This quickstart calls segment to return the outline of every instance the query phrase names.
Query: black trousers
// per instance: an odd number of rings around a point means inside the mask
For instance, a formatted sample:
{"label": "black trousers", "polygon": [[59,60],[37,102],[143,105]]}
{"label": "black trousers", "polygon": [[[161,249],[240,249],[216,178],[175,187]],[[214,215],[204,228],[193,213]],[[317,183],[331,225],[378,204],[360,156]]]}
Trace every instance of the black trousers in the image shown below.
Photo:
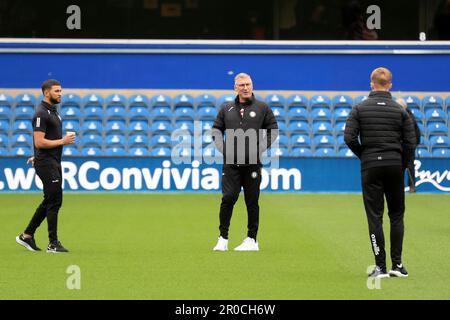
{"label": "black trousers", "polygon": [[239,196],[242,187],[243,187],[248,216],[248,232],[247,236],[256,239],[259,223],[259,200],[261,177],[261,165],[250,165],[246,166],[236,165],[228,165],[224,164],[222,171],[222,200],[220,208],[220,227],[219,225],[220,234],[223,238],[228,239],[228,233],[233,210],[235,204]]}
{"label": "black trousers", "polygon": [[368,220],[370,241],[375,258],[376,265],[386,269],[385,243],[382,222],[383,224],[384,201],[385,196],[388,208],[388,214],[390,221],[390,226],[391,258],[393,265],[402,263],[402,251],[404,232],[404,216],[405,206],[404,183],[404,172],[402,166],[386,166],[367,169],[362,171],[362,185],[364,204]]}
{"label": "black trousers", "polygon": [[50,242],[58,240],[57,231],[58,213],[62,203],[62,174],[61,165],[55,162],[53,163],[35,164],[35,169],[36,173],[43,182],[44,199],[38,207],[35,212],[25,231],[26,234],[34,235],[35,231],[41,224],[45,218],[47,218],[48,228],[48,233]]}

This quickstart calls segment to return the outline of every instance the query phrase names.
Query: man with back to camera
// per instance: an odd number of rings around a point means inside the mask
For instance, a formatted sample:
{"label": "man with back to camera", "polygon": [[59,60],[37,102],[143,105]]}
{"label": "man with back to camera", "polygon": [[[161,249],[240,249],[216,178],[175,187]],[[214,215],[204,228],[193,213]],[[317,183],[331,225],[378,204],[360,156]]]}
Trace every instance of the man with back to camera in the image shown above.
{"label": "man with back to camera", "polygon": [[[413,156],[410,161],[407,165],[406,170],[408,180],[409,188],[409,192],[411,193],[415,193],[416,191],[416,185],[415,187],[416,182],[415,173],[414,163],[415,157],[415,150],[414,148]],[[400,98],[396,102],[402,106],[407,112],[413,121],[416,138],[416,145],[420,144],[421,133],[416,121],[414,115],[408,107],[407,109],[407,104],[405,100]]]}
{"label": "man with back to camera", "polygon": [[[228,251],[228,234],[233,208],[243,187],[248,216],[248,230],[247,235],[242,244],[235,248],[236,251],[259,251],[259,245],[256,239],[259,225],[259,207],[258,203],[260,191],[261,175],[261,168],[260,155],[275,141],[278,134],[278,126],[274,114],[268,105],[254,98],[252,79],[248,74],[240,73],[235,77],[234,89],[237,95],[234,101],[224,104],[219,112],[213,126],[213,133],[214,141],[218,149],[223,155],[224,162],[222,170],[222,199],[219,216],[220,220],[220,235],[214,251]],[[263,136],[266,129],[268,134]]]}
{"label": "man with back to camera", "polygon": [[23,233],[16,237],[16,242],[25,247],[31,251],[42,251],[36,244],[34,237],[35,231],[47,217],[49,241],[47,252],[52,253],[69,252],[62,245],[58,239],[57,233],[58,213],[62,203],[62,181],[61,158],[63,146],[75,143],[75,133],[69,133],[64,137],[62,137],[62,120],[57,111],[56,104],[60,103],[62,94],[61,84],[58,81],[50,79],[45,81],[42,85],[42,91],[44,95],[44,99],[36,108],[32,123],[33,123],[34,156],[29,158],[27,163],[31,162],[35,169],[36,173],[43,182],[44,199],[36,210],[29,224]]}
{"label": "man with back to camera", "polygon": [[[402,262],[402,251],[404,232],[404,213],[405,209],[404,188],[404,169],[412,158],[416,141],[413,123],[407,112],[393,100],[390,91],[392,84],[392,74],[388,69],[380,67],[374,70],[371,75],[371,91],[367,99],[353,108],[347,120],[345,130],[345,142],[356,156],[361,160],[361,171],[363,200],[368,221],[371,247],[375,256],[376,266],[368,277],[382,278],[392,276],[407,277],[408,273]],[[385,244],[382,223],[384,207],[384,195],[388,206],[388,213],[390,220],[390,232],[392,268],[387,274],[385,251]]]}

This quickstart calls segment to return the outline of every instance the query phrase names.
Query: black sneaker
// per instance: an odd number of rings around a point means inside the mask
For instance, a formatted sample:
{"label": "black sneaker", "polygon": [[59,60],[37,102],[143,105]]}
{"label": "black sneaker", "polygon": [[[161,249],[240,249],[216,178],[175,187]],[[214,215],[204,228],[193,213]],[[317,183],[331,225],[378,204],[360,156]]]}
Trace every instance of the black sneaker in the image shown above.
{"label": "black sneaker", "polygon": [[50,243],[47,248],[47,253],[59,253],[70,252],[65,248],[64,248],[60,242],[61,241],[54,241]]}
{"label": "black sneaker", "polygon": [[408,277],[408,273],[406,269],[403,265],[404,264],[398,264],[394,266],[393,267],[389,272],[390,276],[397,277]]}
{"label": "black sneaker", "polygon": [[380,266],[375,266],[374,270],[368,275],[368,277],[377,278],[388,278],[389,276],[389,274],[385,271],[387,270],[379,267]]}
{"label": "black sneaker", "polygon": [[42,250],[38,247],[37,246],[35,242],[34,237],[30,238],[25,238],[22,233],[20,235],[16,237],[16,242],[31,251],[40,251]]}

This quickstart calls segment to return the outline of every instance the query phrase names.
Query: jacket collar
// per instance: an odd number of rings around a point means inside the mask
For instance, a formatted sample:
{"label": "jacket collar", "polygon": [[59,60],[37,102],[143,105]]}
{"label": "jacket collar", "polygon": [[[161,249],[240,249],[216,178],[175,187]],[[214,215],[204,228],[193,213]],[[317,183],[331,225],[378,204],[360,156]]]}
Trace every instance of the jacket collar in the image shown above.
{"label": "jacket collar", "polygon": [[43,106],[44,106],[51,111],[55,112],[57,111],[56,106],[57,105],[51,105],[45,101],[43,99],[42,102],[41,102]]}
{"label": "jacket collar", "polygon": [[381,98],[392,99],[392,95],[391,94],[389,91],[371,91],[369,95],[370,98]]}
{"label": "jacket collar", "polygon": [[236,96],[235,100],[235,104],[237,105],[248,106],[252,104],[254,102],[255,98],[254,94],[252,92],[252,97],[247,101],[243,103],[242,104],[239,100],[239,95]]}

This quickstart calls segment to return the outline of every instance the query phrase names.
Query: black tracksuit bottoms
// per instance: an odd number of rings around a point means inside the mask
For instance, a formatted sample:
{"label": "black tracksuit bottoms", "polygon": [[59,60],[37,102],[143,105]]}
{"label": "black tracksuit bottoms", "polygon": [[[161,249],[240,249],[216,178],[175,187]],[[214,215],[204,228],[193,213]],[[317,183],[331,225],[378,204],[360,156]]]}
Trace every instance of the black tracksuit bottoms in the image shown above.
{"label": "black tracksuit bottoms", "polygon": [[366,169],[361,172],[362,180],[363,199],[368,221],[370,241],[375,258],[376,265],[386,269],[386,264],[385,243],[383,229],[384,195],[386,199],[390,224],[391,259],[393,265],[402,263],[402,251],[404,232],[404,216],[405,206],[404,183],[404,172],[402,166],[383,166]]}
{"label": "black tracksuit bottoms", "polygon": [[248,216],[248,232],[247,236],[256,240],[259,222],[259,199],[261,179],[261,165],[232,165],[224,164],[222,171],[222,200],[220,208],[220,227],[219,225],[220,234],[223,238],[228,239],[228,233],[234,205],[235,205],[242,187],[244,191],[245,202],[246,204]]}
{"label": "black tracksuit bottoms", "polygon": [[25,231],[26,234],[34,235],[35,232],[45,218],[47,218],[48,228],[48,233],[50,242],[58,240],[57,232],[58,214],[60,208],[62,204],[62,174],[61,165],[55,162],[51,163],[35,164],[35,169],[36,173],[43,182],[44,199],[35,211],[35,213]]}

